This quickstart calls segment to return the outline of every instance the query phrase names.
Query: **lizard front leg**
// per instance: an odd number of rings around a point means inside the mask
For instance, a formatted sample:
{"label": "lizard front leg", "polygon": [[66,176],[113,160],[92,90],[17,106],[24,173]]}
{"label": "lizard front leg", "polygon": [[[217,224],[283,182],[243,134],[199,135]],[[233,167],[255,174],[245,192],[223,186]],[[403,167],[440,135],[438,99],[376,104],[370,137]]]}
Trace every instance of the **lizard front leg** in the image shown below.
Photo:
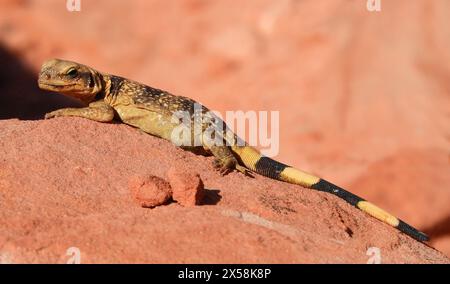
{"label": "lizard front leg", "polygon": [[53,111],[45,115],[45,119],[57,117],[70,116],[82,117],[88,119],[100,122],[109,122],[113,120],[114,116],[114,109],[103,101],[97,101],[90,104],[89,103],[89,107],[81,108],[65,108]]}

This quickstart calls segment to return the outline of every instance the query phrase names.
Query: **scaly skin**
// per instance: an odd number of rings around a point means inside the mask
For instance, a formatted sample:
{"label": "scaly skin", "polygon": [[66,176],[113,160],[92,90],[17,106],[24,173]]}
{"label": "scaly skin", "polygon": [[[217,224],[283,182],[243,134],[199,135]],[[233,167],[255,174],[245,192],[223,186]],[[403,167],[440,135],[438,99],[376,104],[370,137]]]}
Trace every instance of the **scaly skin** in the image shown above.
{"label": "scaly skin", "polygon": [[84,108],[68,108],[56,110],[45,115],[45,119],[63,116],[75,116],[101,122],[110,122],[115,118],[127,124],[138,128],[147,133],[173,142],[178,145],[179,141],[172,135],[175,128],[179,126],[179,121],[173,118],[174,113],[181,111],[187,112],[191,119],[191,125],[202,115],[207,118],[200,123],[201,129],[200,134],[191,126],[191,144],[198,137],[202,145],[198,147],[193,146],[183,147],[196,153],[211,154],[215,156],[215,165],[221,173],[225,174],[235,169],[250,176],[250,171],[278,180],[300,185],[308,188],[330,193],[337,196],[370,215],[394,227],[419,241],[428,241],[427,236],[399,219],[359,197],[325,180],[283,164],[262,155],[258,150],[245,144],[237,144],[239,138],[235,135],[227,136],[225,131],[216,133],[220,137],[212,137],[224,142],[223,146],[211,143],[200,135],[216,122],[223,125],[223,129],[227,129],[225,123],[211,114],[206,107],[201,106],[200,112],[194,112],[195,101],[186,97],[176,96],[164,91],[153,88],[137,82],[116,76],[101,73],[87,66],[75,62],[53,59],[43,64],[39,77],[38,84],[41,89],[61,93],[78,99],[89,105]]}

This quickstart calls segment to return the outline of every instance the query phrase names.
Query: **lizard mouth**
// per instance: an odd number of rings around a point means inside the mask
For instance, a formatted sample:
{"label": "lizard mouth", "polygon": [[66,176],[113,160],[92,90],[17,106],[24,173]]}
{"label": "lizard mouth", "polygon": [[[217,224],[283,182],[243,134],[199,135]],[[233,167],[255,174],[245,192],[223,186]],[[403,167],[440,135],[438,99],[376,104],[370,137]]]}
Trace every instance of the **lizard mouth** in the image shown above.
{"label": "lizard mouth", "polygon": [[53,83],[38,81],[38,84],[40,88],[45,88],[43,89],[50,88],[59,89],[64,87],[68,87],[76,85],[77,84],[72,83],[68,84],[64,83]]}

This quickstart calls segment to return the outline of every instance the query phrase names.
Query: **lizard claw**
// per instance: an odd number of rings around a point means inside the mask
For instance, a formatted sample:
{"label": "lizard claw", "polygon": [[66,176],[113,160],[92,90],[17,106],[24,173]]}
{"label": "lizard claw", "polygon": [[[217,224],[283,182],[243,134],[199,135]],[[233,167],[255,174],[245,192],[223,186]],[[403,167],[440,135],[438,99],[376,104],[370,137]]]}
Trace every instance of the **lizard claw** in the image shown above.
{"label": "lizard claw", "polygon": [[219,172],[222,176],[226,175],[231,172],[235,169],[246,176],[253,177],[251,178],[255,177],[253,176],[251,171],[243,166],[233,163],[225,163],[225,164],[220,160],[216,159],[213,164],[214,166]]}
{"label": "lizard claw", "polygon": [[49,119],[57,117],[58,115],[57,111],[51,111],[53,112],[46,113],[44,118],[47,119]]}
{"label": "lizard claw", "polygon": [[216,159],[213,163],[214,168],[215,168],[219,171],[220,175],[224,176],[231,172],[233,169],[233,167],[232,166],[228,164],[224,164],[221,160]]}
{"label": "lizard claw", "polygon": [[248,169],[240,165],[237,165],[235,166],[236,170],[240,172],[246,176],[253,178],[254,178],[253,173]]}

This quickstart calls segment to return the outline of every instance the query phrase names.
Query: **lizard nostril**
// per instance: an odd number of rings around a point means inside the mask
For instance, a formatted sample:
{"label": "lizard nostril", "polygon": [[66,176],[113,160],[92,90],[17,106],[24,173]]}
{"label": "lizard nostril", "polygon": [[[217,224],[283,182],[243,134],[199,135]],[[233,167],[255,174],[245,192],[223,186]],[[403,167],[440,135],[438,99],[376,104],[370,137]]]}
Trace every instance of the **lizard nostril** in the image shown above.
{"label": "lizard nostril", "polygon": [[45,77],[48,81],[51,77],[50,74],[46,74]]}

